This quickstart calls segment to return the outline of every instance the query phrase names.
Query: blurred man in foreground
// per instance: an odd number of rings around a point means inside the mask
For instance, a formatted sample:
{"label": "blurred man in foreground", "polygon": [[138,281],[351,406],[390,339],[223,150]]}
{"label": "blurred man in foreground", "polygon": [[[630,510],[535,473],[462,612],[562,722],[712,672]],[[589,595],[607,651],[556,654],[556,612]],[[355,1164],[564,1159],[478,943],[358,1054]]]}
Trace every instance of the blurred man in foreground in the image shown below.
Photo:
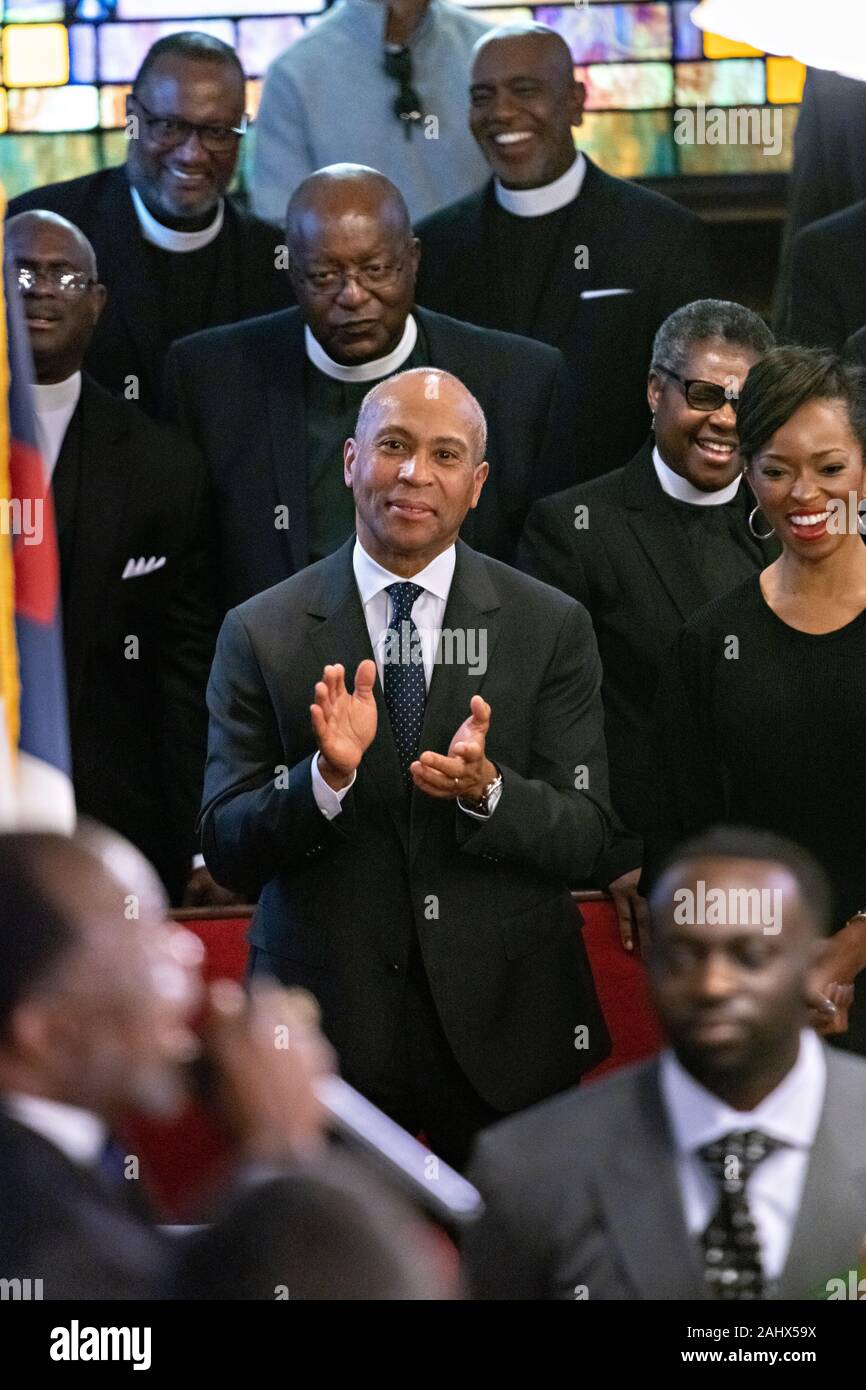
{"label": "blurred man in foreground", "polygon": [[[359,1253],[351,1296],[364,1298],[370,1241],[390,1258],[390,1278],[378,1276],[376,1288],[390,1297],[425,1296],[430,1287],[423,1264],[416,1266],[411,1239],[402,1258],[371,1204],[345,1205],[328,1223],[291,1224],[304,1213],[291,1174],[298,1173],[302,1194],[313,1178],[305,1167],[313,1158],[327,1185],[318,1202],[328,1210],[328,1159],[323,1152],[324,1116],[311,1083],[333,1063],[304,1006],[281,991],[256,994],[249,1004],[239,987],[222,981],[203,1000],[198,939],[164,923],[165,901],[155,874],[132,846],[109,833],[90,827],[69,840],[50,834],[0,836],[0,1279],[40,1279],[45,1299],[210,1297],[216,1271],[223,1285],[234,1281],[263,1298],[262,1266],[250,1261],[246,1235],[261,1224],[258,1202],[284,1214],[286,1229],[272,1228],[267,1271],[291,1267],[295,1297],[305,1289],[297,1246],[306,1247],[310,1279],[317,1288],[323,1255],[316,1242]],[[213,1105],[238,1146],[238,1175],[245,1178],[241,1202],[190,1246],[157,1230],[146,1217],[131,1166],[111,1139],[118,1122],[129,1110],[161,1117],[172,1113],[188,1093],[190,1063],[205,1059],[212,1075]],[[192,1017],[204,1001],[203,1050],[191,1028]],[[275,1027],[287,1029],[288,1046],[274,1047]]]}
{"label": "blurred man in foreground", "polygon": [[672,1045],[659,1056],[541,1106],[481,1136],[472,1176],[488,1203],[486,1216],[467,1238],[469,1273],[477,1296],[494,1299],[723,1300],[827,1297],[830,1277],[856,1267],[866,1218],[866,1062],[828,1049],[804,1026],[815,997],[810,977],[827,923],[830,893],[821,870],[805,852],[769,833],[720,829],[682,846],[657,881],[650,900],[654,931],[650,970],[654,999]]}

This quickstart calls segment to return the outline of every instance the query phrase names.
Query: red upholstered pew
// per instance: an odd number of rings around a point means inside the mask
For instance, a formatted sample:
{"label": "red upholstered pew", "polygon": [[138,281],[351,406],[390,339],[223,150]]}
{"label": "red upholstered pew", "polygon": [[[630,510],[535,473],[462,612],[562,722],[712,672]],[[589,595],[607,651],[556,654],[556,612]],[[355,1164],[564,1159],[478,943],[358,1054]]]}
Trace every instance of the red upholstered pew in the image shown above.
{"label": "red upholstered pew", "polygon": [[[644,967],[640,959],[622,949],[612,901],[600,893],[575,893],[584,921],[583,934],[602,1008],[612,1040],[612,1054],[585,1079],[592,1080],[614,1069],[655,1052],[662,1043],[661,1031],[649,999]],[[172,1123],[135,1122],[126,1132],[130,1151],[140,1155],[143,1174],[156,1201],[168,1218],[184,1219],[195,1215],[196,1205],[209,1188],[219,1184],[227,1161],[226,1144],[200,1106],[192,1105]],[[245,977],[247,954],[246,936],[251,908],[180,910],[172,915],[200,938],[205,948],[204,974],[208,981],[225,978],[241,981]]]}

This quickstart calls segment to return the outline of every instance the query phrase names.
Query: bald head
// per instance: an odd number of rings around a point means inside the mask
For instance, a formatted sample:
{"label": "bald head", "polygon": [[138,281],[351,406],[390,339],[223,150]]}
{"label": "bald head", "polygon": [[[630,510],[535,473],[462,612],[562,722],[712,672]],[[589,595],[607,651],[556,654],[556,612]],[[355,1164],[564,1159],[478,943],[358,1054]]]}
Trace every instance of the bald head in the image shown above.
{"label": "bald head", "polygon": [[416,407],[423,401],[439,401],[450,416],[459,420],[471,445],[472,464],[480,464],[485,458],[487,438],[487,425],[484,413],[478,401],[459,379],[447,371],[426,367],[420,367],[405,371],[376,384],[364,397],[358,417],[355,434],[356,440],[366,439],[378,421],[380,412],[386,412],[397,403]]}
{"label": "bald head", "polygon": [[95,252],[89,240],[77,226],[53,211],[39,209],[20,213],[10,218],[5,225],[6,246],[10,255],[26,258],[42,232],[50,232],[53,243],[64,256],[71,268],[82,271],[91,279],[97,279],[97,266]]}
{"label": "bald head", "polygon": [[382,174],[367,166],[348,163],[339,163],[322,168],[303,180],[295,190],[288,205],[286,235],[290,251],[298,242],[305,243],[316,236],[323,220],[354,216],[372,218],[399,236],[407,238],[411,235],[411,222],[405,201],[396,186]]}
{"label": "bald head", "polygon": [[355,164],[336,164],[317,171],[298,186],[290,201],[286,220],[290,275],[305,322],[325,352],[340,365],[360,365],[390,354],[401,340],[413,302],[420,245],[412,236],[408,211],[399,190],[378,171]]}
{"label": "bald head", "polygon": [[519,189],[540,187],[561,177],[575,160],[573,129],[581,123],[585,88],[574,80],[572,54],[562,37],[543,24],[506,24],[484,35],[475,46],[470,89],[470,126],[496,177],[505,187]]}

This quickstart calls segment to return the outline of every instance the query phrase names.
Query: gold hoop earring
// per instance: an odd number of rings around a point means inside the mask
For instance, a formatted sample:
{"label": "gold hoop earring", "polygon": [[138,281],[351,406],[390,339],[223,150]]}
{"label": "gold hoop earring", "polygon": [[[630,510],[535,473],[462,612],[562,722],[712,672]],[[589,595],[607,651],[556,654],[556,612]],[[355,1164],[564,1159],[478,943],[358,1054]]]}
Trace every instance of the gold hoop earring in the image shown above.
{"label": "gold hoop earring", "polygon": [[756,505],[750,514],[747,521],[748,528],[753,537],[761,541],[768,539],[776,533],[773,527],[766,533],[759,533],[754,529],[753,522],[754,517],[760,509],[760,505]]}

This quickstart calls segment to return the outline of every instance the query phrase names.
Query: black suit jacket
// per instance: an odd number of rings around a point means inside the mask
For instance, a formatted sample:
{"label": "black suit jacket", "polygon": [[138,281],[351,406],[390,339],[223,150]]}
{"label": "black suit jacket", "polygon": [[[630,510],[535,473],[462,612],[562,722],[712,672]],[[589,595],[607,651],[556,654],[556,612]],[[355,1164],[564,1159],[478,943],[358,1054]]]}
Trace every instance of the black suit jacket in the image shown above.
{"label": "black suit jacket", "polygon": [[805,227],[793,241],[790,291],[783,327],[784,335],[803,344],[829,347],[841,352],[847,338],[866,325],[866,268],[863,263],[866,243],[866,199],[850,207]]}
{"label": "black suit jacket", "polygon": [[[589,610],[598,640],[604,675],[602,690],[613,806],[626,825],[642,834],[651,822],[654,804],[651,729],[655,691],[664,661],[684,620],[713,597],[692,559],[691,548],[674,510],[668,506],[653,465],[651,438],[625,468],[535,503],[520,543],[520,567],[580,601]],[[741,487],[743,545],[753,556],[756,570],[771,562],[779,553],[777,541],[759,542],[750,538],[746,521],[753,502],[744,483]],[[614,863],[602,866],[609,882],[634,862],[620,863],[618,849]],[[585,527],[575,528],[575,507],[586,506]]]}
{"label": "black suit jacket", "polygon": [[[550,267],[545,291],[533,321],[521,326],[521,332],[560,348],[571,371],[578,415],[579,481],[621,465],[638,449],[650,426],[645,383],[654,334],[664,319],[678,306],[718,292],[718,279],[708,251],[704,224],[693,214],[664,197],[606,174],[588,159],[583,187],[570,208],[555,264]],[[421,304],[490,327],[502,327],[507,288],[497,280],[491,226],[496,204],[492,181],[486,187],[423,220],[417,229],[423,248],[416,296]],[[575,247],[588,247],[588,269],[575,270]],[[628,289],[629,294],[592,296],[593,290]]]}
{"label": "black suit jacket", "polygon": [[[92,375],[114,394],[123,395],[130,375],[139,381],[138,404],[149,413],[157,412],[164,365],[159,351],[161,311],[159,287],[149,278],[145,259],[146,245],[139,228],[124,166],[117,166],[68,181],[32,190],[11,200],[8,216],[30,209],[49,209],[67,218],[83,231],[95,249],[99,278],[110,291],[84,364]],[[201,328],[264,314],[294,302],[287,273],[275,270],[275,229],[246,212],[230,198],[224,199],[224,224],[218,240],[218,271],[208,317]]]}
{"label": "black suit jacket", "polygon": [[126,1194],[127,1183],[116,1189],[97,1173],[74,1163],[52,1143],[0,1110],[0,1279],[41,1279],[43,1299],[153,1299],[167,1296],[172,1273],[173,1246],[169,1237],[160,1235]]}
{"label": "black suit jacket", "polygon": [[[707,1300],[698,1239],[688,1234],[677,1176],[675,1149],[659,1085],[658,1059],[651,1059],[494,1126],[480,1136],[470,1174],[487,1204],[480,1222],[467,1230],[463,1247],[471,1290],[484,1299]],[[826,1048],[827,1080],[824,1107],[810,1159],[792,1239],[776,1295],[782,1299],[824,1298],[828,1280],[858,1268],[866,1201],[866,1062]]]}
{"label": "black suit jacket", "polygon": [[[232,606],[308,565],[304,322],[298,308],[245,323],[196,335],[174,344],[167,361],[165,400],[169,416],[202,448],[217,497],[225,605]],[[476,510],[469,512],[461,534],[474,547],[510,562],[530,502],[575,478],[574,416],[567,374],[558,352],[512,335],[493,333],[424,310],[416,312],[429,346],[430,365],[451,371],[477,396],[487,417],[490,472]],[[288,506],[289,528],[275,528],[275,507]]]}
{"label": "black suit jacket", "polygon": [[[265,885],[251,926],[251,942],[282,961],[282,978],[314,992],[347,1077],[375,1101],[378,1079],[399,1035],[404,974],[413,938],[417,938],[443,1027],[459,1065],[483,1100],[507,1112],[566,1086],[607,1052],[608,1041],[568,888],[588,875],[608,836],[607,784],[596,643],[585,611],[566,597],[460,544],[443,629],[486,632],[486,671],[473,674],[466,663],[435,667],[420,746],[445,752],[477,691],[493,706],[487,752],[504,776],[501,800],[490,818],[480,823],[449,802],[405,790],[389,719],[377,679],[378,730],[338,817],[328,822],[316,807],[310,778],[315,745],[308,711],[313,689],[325,663],[341,661],[350,675],[372,651],[352,567],[353,538],[340,551],[228,613],[220,636],[208,691],[211,722],[201,825],[206,862],[218,881],[246,890]],[[574,1029],[588,1024],[589,1047],[577,1049]]]}
{"label": "black suit jacket", "polygon": [[[156,866],[176,901],[196,846],[194,829],[200,794],[206,743],[205,689],[217,627],[212,517],[204,467],[196,449],[170,428],[153,422],[129,402],[116,399],[84,374],[81,399],[67,431],[53,477],[60,545],[64,632],[74,782],[79,811],[97,817],[131,839]],[[148,572],[124,575],[133,561],[164,561]]]}

